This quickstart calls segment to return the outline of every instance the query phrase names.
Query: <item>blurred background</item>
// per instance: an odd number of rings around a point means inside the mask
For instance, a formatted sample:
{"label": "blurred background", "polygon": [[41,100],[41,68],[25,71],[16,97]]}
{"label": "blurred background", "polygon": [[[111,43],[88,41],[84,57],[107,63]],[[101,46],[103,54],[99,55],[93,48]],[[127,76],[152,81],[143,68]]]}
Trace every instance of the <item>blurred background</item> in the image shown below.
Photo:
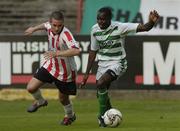
{"label": "blurred background", "polygon": [[[77,0],[28,0],[1,0],[0,3],[0,30],[0,34],[3,35],[14,35],[23,34],[24,30],[28,27],[31,26],[47,21],[51,13],[56,10],[60,10],[64,12],[66,25],[75,33],[76,33],[76,29],[77,13],[79,6],[78,8],[80,2]],[[39,32],[38,34],[44,34],[43,32]]]}
{"label": "blurred background", "polygon": [[[79,84],[86,69],[88,54],[88,47],[90,44],[90,39],[89,37],[91,28],[96,22],[96,14],[98,9],[104,6],[107,6],[111,8],[113,13],[113,20],[122,22],[145,23],[148,21],[148,15],[151,10],[157,10],[161,17],[159,21],[151,31],[143,33],[139,33],[133,36],[128,36],[125,41],[128,63],[128,71],[118,80],[112,83],[111,87],[113,96],[125,98],[145,98],[143,97],[151,98],[158,97],[167,99],[172,98],[179,99],[180,95],[178,94],[180,87],[180,52],[179,54],[180,46],[180,24],[179,22],[180,16],[179,12],[180,0],[99,0],[1,0],[0,3],[0,99],[11,99],[12,97],[29,98],[24,90],[32,75],[41,64],[41,60],[43,52],[46,51],[48,45],[47,41],[46,32],[40,31],[35,33],[30,37],[25,37],[23,33],[28,27],[48,21],[51,11],[60,10],[64,13],[65,19],[65,26],[71,30],[77,40],[80,44],[82,51],[81,55],[76,57],[76,61],[78,68],[78,73],[77,84]],[[94,97],[95,87],[95,73],[97,68],[96,63],[89,78],[88,84],[86,89],[79,89],[78,96],[83,96]],[[44,93],[50,98],[56,99],[56,92],[53,85],[46,85]],[[53,92],[49,93],[49,88]]]}
{"label": "blurred background", "polygon": [[[145,23],[148,19],[148,15],[149,11],[156,9],[160,14],[161,18],[157,27],[153,30],[151,34],[162,35],[168,34],[169,35],[175,35],[179,33],[179,14],[177,13],[180,9],[178,7],[180,3],[179,0],[153,0],[149,1],[143,0],[87,0],[67,0],[69,1],[63,0],[0,0],[0,35],[15,35],[22,34],[25,29],[30,26],[35,25],[42,22],[47,21],[51,12],[56,10],[60,10],[64,13],[65,17],[65,23],[68,28],[75,34],[85,34],[89,35],[90,30],[92,25],[96,23],[96,14],[98,9],[104,6],[109,6],[112,10],[113,16],[113,20],[124,22],[132,22]],[[44,34],[42,31],[37,34]]]}

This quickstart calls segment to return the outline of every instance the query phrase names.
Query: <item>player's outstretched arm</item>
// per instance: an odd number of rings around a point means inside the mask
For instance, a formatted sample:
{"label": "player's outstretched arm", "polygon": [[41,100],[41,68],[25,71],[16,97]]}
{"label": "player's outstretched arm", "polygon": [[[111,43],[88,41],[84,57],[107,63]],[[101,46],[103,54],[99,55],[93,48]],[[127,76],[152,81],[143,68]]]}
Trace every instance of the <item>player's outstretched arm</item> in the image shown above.
{"label": "player's outstretched arm", "polygon": [[142,32],[151,30],[155,24],[158,20],[159,19],[159,15],[157,11],[155,10],[154,10],[150,12],[149,15],[149,21],[145,24],[139,24],[137,28],[137,32]]}
{"label": "player's outstretched arm", "polygon": [[48,60],[54,57],[60,57],[58,56],[63,57],[69,57],[79,55],[81,51],[79,50],[81,49],[76,48],[72,48],[67,50],[61,51],[63,50],[59,51],[60,50],[56,51],[48,51],[43,54],[46,61],[47,60]]}
{"label": "player's outstretched arm", "polygon": [[89,53],[88,62],[86,72],[83,77],[83,79],[79,87],[80,88],[86,87],[85,86],[89,76],[89,73],[95,60],[97,51],[91,51],[90,49]]}
{"label": "player's outstretched arm", "polygon": [[41,24],[36,26],[29,27],[29,28],[25,30],[24,34],[26,35],[30,35],[34,32],[39,30],[43,30],[46,29],[44,25],[44,23]]}

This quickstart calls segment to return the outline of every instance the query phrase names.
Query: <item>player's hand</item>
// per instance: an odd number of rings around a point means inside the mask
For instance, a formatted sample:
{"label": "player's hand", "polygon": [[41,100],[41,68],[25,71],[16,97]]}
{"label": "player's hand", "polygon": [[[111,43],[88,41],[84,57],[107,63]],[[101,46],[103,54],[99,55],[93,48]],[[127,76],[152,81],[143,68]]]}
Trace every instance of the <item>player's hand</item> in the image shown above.
{"label": "player's hand", "polygon": [[154,10],[150,12],[149,17],[149,21],[154,22],[152,23],[156,23],[158,20],[160,16],[159,15],[156,10]]}
{"label": "player's hand", "polygon": [[83,79],[80,85],[79,84],[79,88],[85,88],[86,83],[88,79],[89,75],[86,75],[86,73],[83,77]]}
{"label": "player's hand", "polygon": [[29,27],[29,28],[25,30],[24,35],[30,35],[34,32],[34,28],[33,27]]}
{"label": "player's hand", "polygon": [[50,58],[56,57],[56,52],[52,51],[48,51],[43,54],[44,55],[44,59],[47,60],[52,59]]}

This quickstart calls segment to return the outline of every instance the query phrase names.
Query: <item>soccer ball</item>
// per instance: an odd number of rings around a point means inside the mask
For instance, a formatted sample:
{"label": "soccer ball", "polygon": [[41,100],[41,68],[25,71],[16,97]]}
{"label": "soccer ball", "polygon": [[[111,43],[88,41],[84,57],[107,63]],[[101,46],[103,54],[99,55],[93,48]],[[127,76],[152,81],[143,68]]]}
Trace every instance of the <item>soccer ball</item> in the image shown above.
{"label": "soccer ball", "polygon": [[104,115],[103,117],[104,119],[104,123],[109,127],[116,127],[121,124],[122,120],[122,113],[117,109],[112,108],[108,110],[107,110]]}

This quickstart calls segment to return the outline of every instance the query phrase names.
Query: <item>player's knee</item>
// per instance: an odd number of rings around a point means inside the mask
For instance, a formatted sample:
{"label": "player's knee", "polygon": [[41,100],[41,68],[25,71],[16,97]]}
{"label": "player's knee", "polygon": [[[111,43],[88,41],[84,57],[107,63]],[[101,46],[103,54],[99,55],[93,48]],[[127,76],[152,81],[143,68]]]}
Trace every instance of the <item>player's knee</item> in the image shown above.
{"label": "player's knee", "polygon": [[59,101],[64,105],[70,104],[69,103],[69,99],[68,98],[63,96],[59,96]]}
{"label": "player's knee", "polygon": [[97,85],[97,89],[106,89],[107,87],[105,83],[106,82],[104,82],[100,80],[98,80],[96,84]]}
{"label": "player's knee", "polygon": [[30,87],[28,84],[26,88],[29,93],[33,92],[32,91],[31,86]]}
{"label": "player's knee", "polygon": [[28,84],[26,88],[29,93],[34,93],[36,91],[33,87],[32,85]]}

